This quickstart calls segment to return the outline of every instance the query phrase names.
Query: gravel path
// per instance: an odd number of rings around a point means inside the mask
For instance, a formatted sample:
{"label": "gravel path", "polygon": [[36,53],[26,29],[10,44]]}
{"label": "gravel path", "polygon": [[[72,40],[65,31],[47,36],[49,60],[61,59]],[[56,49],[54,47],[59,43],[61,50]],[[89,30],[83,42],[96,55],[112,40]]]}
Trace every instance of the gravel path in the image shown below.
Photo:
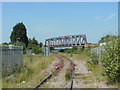
{"label": "gravel path", "polygon": [[[100,81],[96,80],[95,76],[94,76],[93,72],[87,70],[86,64],[87,63],[79,60],[74,60],[75,65],[76,63],[75,70],[75,76],[73,82],[73,88],[114,88],[112,86],[108,86],[104,81]],[[103,77],[98,77],[102,80]]]}

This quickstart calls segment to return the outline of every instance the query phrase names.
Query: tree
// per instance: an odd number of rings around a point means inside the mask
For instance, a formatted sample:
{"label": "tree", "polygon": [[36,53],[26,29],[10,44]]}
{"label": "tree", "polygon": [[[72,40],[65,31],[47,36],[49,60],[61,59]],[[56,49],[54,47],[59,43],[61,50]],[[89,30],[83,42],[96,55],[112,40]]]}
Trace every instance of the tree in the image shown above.
{"label": "tree", "polygon": [[35,38],[34,36],[31,40],[30,37],[28,41],[28,45],[27,49],[31,49],[33,51],[31,52],[37,54],[42,53],[42,48],[41,48],[43,44],[42,45],[42,41],[39,45],[38,42]]}
{"label": "tree", "polygon": [[41,48],[43,45],[43,43],[41,41],[39,45]]}
{"label": "tree", "polygon": [[22,22],[17,24],[13,27],[13,31],[11,33],[10,39],[12,43],[20,42],[24,43],[26,47],[28,46],[28,42],[27,31],[25,26]]}
{"label": "tree", "polygon": [[26,48],[31,49],[34,47],[38,46],[38,42],[35,38],[34,36],[31,40],[29,37],[28,43],[28,47]]}
{"label": "tree", "polygon": [[111,41],[111,37],[112,38],[116,39],[117,37],[113,35],[107,35],[103,37],[102,37],[100,41],[98,42],[101,43],[107,42]]}
{"label": "tree", "polygon": [[5,42],[6,43],[2,43],[2,45],[9,45],[9,43]]}
{"label": "tree", "polygon": [[31,44],[36,45],[38,45],[38,42],[35,38],[34,36],[32,40],[31,39]]}

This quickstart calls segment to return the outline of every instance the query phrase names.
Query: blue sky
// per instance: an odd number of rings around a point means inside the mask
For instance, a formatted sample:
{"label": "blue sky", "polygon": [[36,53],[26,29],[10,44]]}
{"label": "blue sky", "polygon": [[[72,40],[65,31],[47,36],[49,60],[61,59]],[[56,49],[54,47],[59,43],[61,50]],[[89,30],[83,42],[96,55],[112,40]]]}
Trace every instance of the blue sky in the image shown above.
{"label": "blue sky", "polygon": [[[1,25],[0,30],[0,44],[2,40],[2,13],[0,14],[0,18],[1,22],[0,20],[0,27]],[[2,12],[2,3],[0,1],[0,12]]]}
{"label": "blue sky", "polygon": [[100,39],[103,36],[107,34],[117,34],[118,32],[118,5],[117,7],[118,3],[116,2],[88,2],[80,2],[76,3],[72,2],[56,2],[58,3],[52,2],[47,2],[45,3],[41,2],[37,3],[29,2],[17,2],[19,3],[11,2],[3,2],[2,7],[2,42],[9,42],[10,40],[9,38],[13,27],[15,24],[19,22],[23,22],[25,25],[27,29],[27,34],[29,38],[35,37],[39,42],[43,42],[48,38],[62,36],[67,35],[71,35],[86,34],[88,42],[91,43],[97,43]]}

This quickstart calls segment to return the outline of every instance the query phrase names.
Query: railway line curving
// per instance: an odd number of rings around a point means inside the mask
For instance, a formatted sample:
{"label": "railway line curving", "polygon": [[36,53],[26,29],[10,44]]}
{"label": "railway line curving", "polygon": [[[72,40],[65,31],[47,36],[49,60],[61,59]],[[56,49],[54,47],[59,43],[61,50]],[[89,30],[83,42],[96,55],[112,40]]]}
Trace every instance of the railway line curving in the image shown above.
{"label": "railway line curving", "polygon": [[[75,65],[74,62],[70,58],[61,55],[54,54],[57,58],[59,58],[59,59],[65,59],[69,61],[72,67],[72,73],[71,73],[71,77],[70,77],[70,84],[69,87],[67,87],[69,90],[72,90],[72,87],[73,87],[74,71],[75,71]],[[45,79],[42,80],[41,82],[40,82],[33,88],[33,90],[36,90],[37,88],[40,88],[40,86],[53,76],[54,73],[58,71],[63,67],[64,64],[63,63],[59,63],[58,66],[56,68],[53,72],[49,74]],[[66,88],[66,87],[65,87]]]}

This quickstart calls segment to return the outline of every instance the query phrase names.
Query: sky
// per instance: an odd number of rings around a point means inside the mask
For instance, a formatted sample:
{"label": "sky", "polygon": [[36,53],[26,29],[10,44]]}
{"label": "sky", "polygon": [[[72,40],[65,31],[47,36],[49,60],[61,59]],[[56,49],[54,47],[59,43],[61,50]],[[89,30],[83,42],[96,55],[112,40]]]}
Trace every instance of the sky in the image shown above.
{"label": "sky", "polygon": [[44,44],[45,39],[62,36],[69,35],[74,35],[85,34],[89,43],[97,43],[100,39],[102,37],[108,34],[117,34],[118,32],[118,3],[116,2],[15,2],[3,2],[2,5],[2,42],[10,42],[10,35],[13,29],[12,29],[17,23],[22,22],[23,22],[26,27],[27,31],[27,35],[30,39],[31,38],[35,37],[39,42],[43,42]]}
{"label": "sky", "polygon": [[0,17],[0,27],[1,25],[0,30],[0,44],[2,41],[2,3],[0,1],[0,14],[1,12]]}

